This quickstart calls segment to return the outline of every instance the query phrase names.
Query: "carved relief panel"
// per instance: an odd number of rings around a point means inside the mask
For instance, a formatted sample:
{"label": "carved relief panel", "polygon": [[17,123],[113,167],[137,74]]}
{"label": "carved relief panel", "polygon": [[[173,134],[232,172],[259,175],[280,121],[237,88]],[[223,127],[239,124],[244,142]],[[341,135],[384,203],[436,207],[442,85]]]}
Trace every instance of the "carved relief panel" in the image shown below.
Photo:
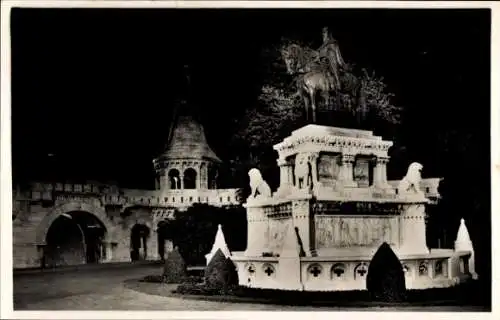
{"label": "carved relief panel", "polygon": [[321,154],[318,161],[318,172],[319,180],[323,185],[328,186],[334,186],[336,180],[338,180],[340,171],[340,154]]}
{"label": "carved relief panel", "polygon": [[354,180],[358,185],[358,187],[369,187],[371,182],[371,160],[370,158],[358,157],[355,162],[354,171]]}
{"label": "carved relief panel", "polygon": [[281,218],[277,219],[270,219],[266,236],[267,242],[267,247],[271,252],[276,253],[280,253],[283,246],[284,238],[288,229],[293,228],[292,219],[288,218]]}
{"label": "carved relief panel", "polygon": [[398,243],[398,221],[396,217],[369,217],[365,216],[355,217],[345,217],[320,215],[315,217],[316,248],[344,248],[354,246],[375,247],[384,241],[392,245]]}

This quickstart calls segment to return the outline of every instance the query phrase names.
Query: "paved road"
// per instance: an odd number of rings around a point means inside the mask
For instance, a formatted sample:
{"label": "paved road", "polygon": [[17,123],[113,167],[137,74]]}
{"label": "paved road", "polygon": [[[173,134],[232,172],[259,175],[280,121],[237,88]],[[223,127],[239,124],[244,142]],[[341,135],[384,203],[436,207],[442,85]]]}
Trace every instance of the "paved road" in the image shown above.
{"label": "paved road", "polygon": [[[244,311],[248,310],[257,311],[321,311],[338,310],[347,311],[347,309],[300,307],[291,307],[270,305],[231,303],[224,303],[209,301],[191,300],[150,295],[126,288],[124,284],[125,280],[152,274],[158,274],[162,269],[158,266],[133,266],[135,267],[74,271],[63,271],[44,274],[40,273],[22,275],[14,277],[14,307],[15,311],[28,310],[61,310],[70,311],[89,310],[93,311],[108,310],[126,311],[124,310],[151,311],[167,310],[176,311]],[[433,307],[431,308],[405,308],[404,311],[461,311],[456,307]],[[371,311],[392,310],[387,308],[360,308],[359,311]]]}

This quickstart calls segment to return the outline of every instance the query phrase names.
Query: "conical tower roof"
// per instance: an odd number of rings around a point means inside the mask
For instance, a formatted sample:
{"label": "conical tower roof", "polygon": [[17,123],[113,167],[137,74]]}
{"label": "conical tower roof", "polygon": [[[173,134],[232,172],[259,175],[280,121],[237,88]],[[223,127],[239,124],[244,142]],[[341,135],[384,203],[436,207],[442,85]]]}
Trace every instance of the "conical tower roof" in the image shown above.
{"label": "conical tower roof", "polygon": [[166,149],[160,158],[164,160],[183,160],[187,159],[202,160],[206,160],[214,162],[222,162],[209,146],[206,138],[203,126],[197,121],[193,115],[197,113],[193,101],[187,102],[191,95],[191,78],[188,64],[183,66],[184,79],[179,86],[179,97],[174,107],[173,111],[172,126],[170,127]]}
{"label": "conical tower roof", "polygon": [[182,114],[177,117],[176,122],[174,119],[171,136],[167,145],[166,151],[163,153],[162,158],[170,160],[175,159],[183,160],[186,159],[207,160],[215,162],[222,162],[208,144],[205,134],[203,126],[191,116],[187,114]]}

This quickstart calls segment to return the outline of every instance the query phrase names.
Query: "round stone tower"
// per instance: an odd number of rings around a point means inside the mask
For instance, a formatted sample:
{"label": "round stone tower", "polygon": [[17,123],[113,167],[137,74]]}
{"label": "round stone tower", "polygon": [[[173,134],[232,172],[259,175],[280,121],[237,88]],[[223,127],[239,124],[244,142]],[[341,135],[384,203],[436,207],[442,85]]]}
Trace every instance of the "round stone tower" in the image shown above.
{"label": "round stone tower", "polygon": [[[217,182],[218,172],[221,161],[210,147],[207,142],[203,126],[196,120],[191,111],[192,107],[183,97],[175,106],[173,120],[167,144],[165,150],[160,156],[153,160],[154,166],[156,173],[156,189],[165,190],[204,189],[217,189]],[[189,96],[190,82],[187,66],[185,66],[186,78],[183,90],[185,95]]]}
{"label": "round stone tower", "polygon": [[218,184],[216,184],[219,166],[221,161],[207,143],[203,127],[192,116],[186,115],[181,115],[173,125],[172,136],[165,151],[157,158],[153,162],[157,177],[156,188],[161,190],[190,189],[216,189]]}

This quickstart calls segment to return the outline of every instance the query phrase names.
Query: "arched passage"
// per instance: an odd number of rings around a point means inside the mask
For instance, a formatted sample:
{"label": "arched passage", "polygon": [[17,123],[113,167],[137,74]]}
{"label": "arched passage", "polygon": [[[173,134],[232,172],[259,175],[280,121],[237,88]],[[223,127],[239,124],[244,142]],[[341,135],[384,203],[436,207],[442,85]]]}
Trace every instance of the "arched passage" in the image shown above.
{"label": "arched passage", "polygon": [[181,187],[180,182],[180,172],[176,169],[171,169],[168,173],[169,184],[170,188],[171,189],[175,190],[176,189],[180,189]]}
{"label": "arched passage", "polygon": [[196,189],[196,185],[197,173],[193,168],[189,168],[184,171],[184,189]]}
{"label": "arched passage", "polygon": [[147,259],[147,245],[148,239],[150,235],[150,228],[144,224],[137,223],[131,228],[130,245],[131,259],[132,261],[145,260]]}
{"label": "arched passage", "polygon": [[[100,246],[104,244],[108,245],[113,242],[114,236],[114,224],[108,219],[104,208],[93,203],[81,201],[69,201],[58,205],[44,217],[37,227],[34,242],[43,249],[41,253],[41,266],[56,266],[66,264],[77,264],[88,263],[92,261],[99,262],[112,259],[112,251],[109,246],[107,253],[102,247],[102,252],[98,259],[91,258],[87,260],[87,254],[96,242]],[[94,235],[89,229],[95,229],[103,229],[95,232],[99,235]],[[92,227],[86,228],[88,226],[97,226],[101,228]],[[70,246],[72,251],[78,254],[70,253]]]}
{"label": "arched passage", "polygon": [[165,256],[173,249],[173,244],[172,240],[173,236],[174,228],[171,220],[163,220],[158,222],[157,226],[158,246],[158,253],[161,260],[165,260]]}
{"label": "arched passage", "polygon": [[53,220],[46,233],[45,244],[42,263],[44,266],[53,267],[65,265],[75,265],[89,263],[98,263],[106,259],[106,251],[103,243],[107,233],[106,226],[94,215],[84,211],[71,211],[58,216]]}

